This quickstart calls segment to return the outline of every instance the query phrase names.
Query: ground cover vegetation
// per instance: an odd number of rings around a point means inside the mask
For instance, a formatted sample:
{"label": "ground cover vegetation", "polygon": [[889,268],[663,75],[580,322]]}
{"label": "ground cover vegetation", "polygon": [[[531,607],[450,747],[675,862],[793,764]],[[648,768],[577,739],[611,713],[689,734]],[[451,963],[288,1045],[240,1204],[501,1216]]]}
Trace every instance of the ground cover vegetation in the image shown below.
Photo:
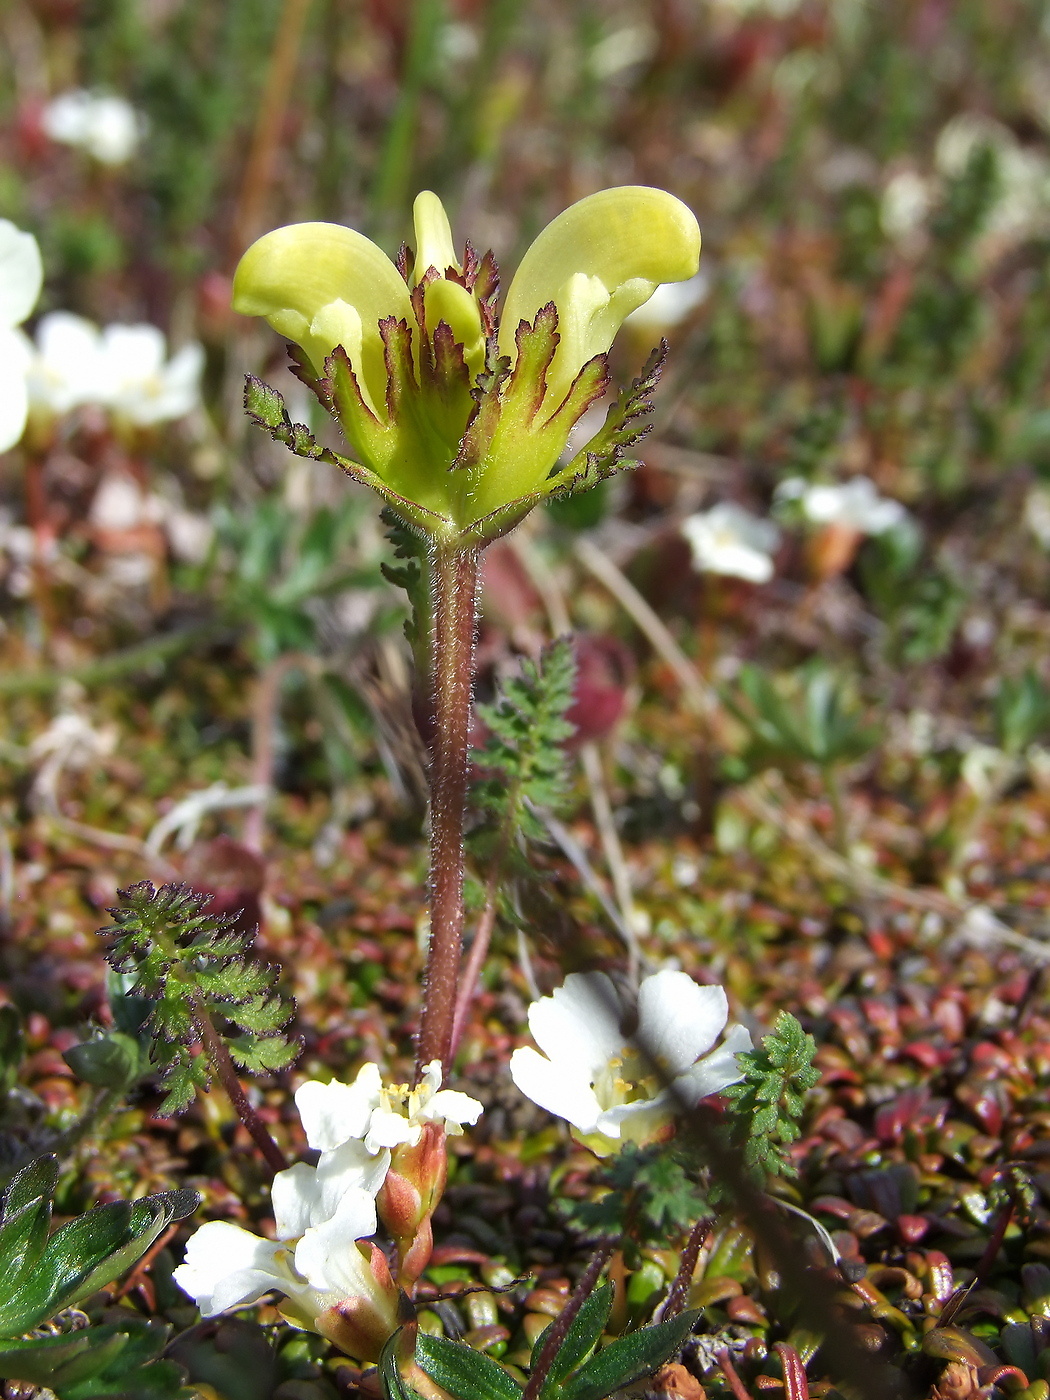
{"label": "ground cover vegetation", "polygon": [[1046,880],[1050,803],[1050,399],[1050,8],[1039,0],[366,0],[6,0],[0,18],[0,1382],[12,1397],[244,1400],[602,1400],[608,1396],[1050,1400],[1050,1032]]}

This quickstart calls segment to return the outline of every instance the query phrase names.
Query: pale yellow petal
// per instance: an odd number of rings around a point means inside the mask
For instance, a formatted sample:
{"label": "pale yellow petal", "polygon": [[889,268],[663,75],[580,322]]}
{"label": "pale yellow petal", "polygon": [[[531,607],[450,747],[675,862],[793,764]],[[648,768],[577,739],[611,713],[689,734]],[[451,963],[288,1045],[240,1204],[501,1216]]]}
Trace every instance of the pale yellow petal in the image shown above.
{"label": "pale yellow petal", "polygon": [[432,266],[443,276],[450,266],[461,272],[461,266],[456,254],[449,220],[440,199],[430,191],[422,191],[415,199],[413,207],[413,219],[415,238],[414,280],[418,282]]}
{"label": "pale yellow petal", "polygon": [[522,320],[532,321],[540,308],[552,301],[558,306],[561,341],[548,378],[548,406],[552,411],[558,406],[584,362],[608,349],[624,318],[649,298],[659,284],[686,280],[695,274],[699,264],[700,232],[694,215],[681,201],[664,191],[644,186],[625,186],[602,191],[578,201],[547,225],[527,251],[510,287],[501,317],[500,350],[513,356],[515,331]]}
{"label": "pale yellow petal", "polygon": [[360,324],[359,348],[344,346],[371,402],[384,404],[387,379],[378,322],[389,315],[414,323],[408,288],[392,262],[373,242],[347,226],[325,223],[305,223],[277,229],[257,240],[242,257],[234,278],[233,308],[242,314],[264,316],[280,332],[303,347],[318,373],[343,334],[355,339]]}

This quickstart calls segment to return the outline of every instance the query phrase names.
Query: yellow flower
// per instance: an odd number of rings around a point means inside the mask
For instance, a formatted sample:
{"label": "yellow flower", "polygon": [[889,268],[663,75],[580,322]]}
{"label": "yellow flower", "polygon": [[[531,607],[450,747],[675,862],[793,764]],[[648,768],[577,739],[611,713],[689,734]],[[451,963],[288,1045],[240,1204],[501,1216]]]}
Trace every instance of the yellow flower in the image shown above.
{"label": "yellow flower", "polygon": [[299,373],[340,422],[354,459],[335,458],[289,421],[278,395],[250,379],[248,410],[278,438],[306,456],[334,458],[353,475],[375,487],[404,518],[436,539],[482,543],[507,529],[541,499],[602,478],[640,434],[637,423],[656,378],[652,371],[614,405],[606,426],[566,468],[556,468],[573,424],[609,387],[607,354],[620,324],[663,283],[686,280],[697,271],[701,235],[687,206],[666,192],[634,185],[603,191],[579,201],[555,219],[528,249],[507,294],[500,324],[494,308],[499,279],[491,254],[481,259],[469,244],[459,258],[444,209],[435,194],[422,192],[414,205],[415,256],[403,251],[396,266],[366,237],[341,225],[308,223],[277,229],[257,241],[242,258],[234,282],[234,309],[262,317],[302,350]]}

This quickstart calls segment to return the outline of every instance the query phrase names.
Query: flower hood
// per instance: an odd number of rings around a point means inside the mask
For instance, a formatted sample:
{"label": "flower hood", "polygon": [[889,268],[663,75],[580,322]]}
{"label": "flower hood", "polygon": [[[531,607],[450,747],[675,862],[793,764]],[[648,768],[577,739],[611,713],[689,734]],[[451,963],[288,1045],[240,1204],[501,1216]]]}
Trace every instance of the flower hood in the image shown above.
{"label": "flower hood", "polygon": [[[396,266],[364,235],[337,224],[307,223],[274,230],[249,247],[235,273],[233,305],[238,312],[262,317],[304,352],[299,373],[339,421],[357,460],[339,464],[381,492],[394,508],[432,534],[470,530],[510,507],[518,509],[564,484],[551,475],[573,425],[609,385],[606,354],[622,321],[663,283],[689,279],[697,271],[700,241],[696,220],[684,204],[663,190],[634,186],[597,192],[566,209],[534,240],[511,283],[500,319],[495,311],[499,277],[490,254],[481,259],[470,245],[458,255],[444,208],[429,190],[414,201],[415,254],[403,250]],[[278,436],[284,431],[279,412],[254,416]]]}

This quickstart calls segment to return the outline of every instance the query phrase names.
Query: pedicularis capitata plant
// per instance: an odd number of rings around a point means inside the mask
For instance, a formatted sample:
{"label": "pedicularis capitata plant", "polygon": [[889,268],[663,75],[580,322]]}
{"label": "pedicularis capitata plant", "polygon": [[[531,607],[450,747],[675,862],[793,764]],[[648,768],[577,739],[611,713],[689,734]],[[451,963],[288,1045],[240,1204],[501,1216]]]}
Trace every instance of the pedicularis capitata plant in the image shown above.
{"label": "pedicularis capitata plant", "polygon": [[[530,247],[497,315],[498,276],[492,255],[457,254],[443,207],[430,192],[415,200],[415,253],[403,247],[395,265],[367,239],[345,227],[309,223],[273,231],[248,249],[235,275],[234,304],[290,337],[295,370],[338,424],[349,447],[347,456],[320,446],[305,426],[291,423],[280,394],[249,376],[245,403],[252,417],[301,456],[335,463],[379,492],[404,567],[391,573],[410,593],[421,727],[430,749],[430,936],[413,1084],[390,1084],[375,1064],[365,1064],[353,1084],[306,1082],[295,1098],[316,1164],[279,1165],[272,1186],[275,1240],[264,1240],[228,1221],[210,1221],[192,1237],[175,1279],[208,1317],[277,1292],[284,1316],[364,1362],[378,1362],[386,1400],[406,1400],[437,1385],[459,1399],[598,1400],[649,1372],[677,1349],[697,1316],[681,1311],[704,1224],[697,1222],[664,1318],[585,1359],[606,1325],[613,1290],[593,1290],[613,1246],[604,1242],[533,1362],[525,1391],[491,1357],[448,1340],[416,1334],[410,1297],[433,1252],[432,1218],[448,1177],[446,1138],[477,1122],[483,1105],[464,1093],[443,1088],[474,976],[462,969],[465,816],[479,554],[544,499],[582,489],[631,464],[627,450],[642,436],[665,348],[661,346],[633,386],[615,396],[601,429],[565,463],[569,434],[584,412],[610,391],[608,352],[622,320],[665,282],[686,279],[697,270],[700,238],[695,218],[677,199],[656,189],[630,187],[593,194],[559,216]],[[533,1004],[529,1025],[544,1052],[517,1050],[509,1069],[522,1092],[572,1125],[579,1140],[602,1156],[660,1148],[701,1100],[750,1076],[751,1036],[739,1025],[725,1031],[729,1005],[722,988],[698,987],[684,971],[664,968],[624,1000],[605,973],[572,975],[560,991]],[[567,645],[561,641],[487,714],[494,737],[479,759],[507,781],[485,799],[513,824],[558,790],[573,669]],[[262,1025],[264,1053],[284,1023],[263,994],[230,1012],[238,1025]],[[779,1125],[781,1082],[794,1083],[794,1061],[761,1102]],[[625,1218],[639,1210],[638,1188],[621,1202]],[[391,1245],[389,1255],[371,1238],[382,1224]],[[683,1211],[696,1194],[685,1184]]]}
{"label": "pedicularis capitata plant", "polygon": [[242,258],[234,281],[234,308],[264,318],[290,341],[295,370],[338,424],[349,448],[346,456],[321,447],[304,426],[291,423],[280,395],[250,376],[245,405],[254,419],[300,455],[335,463],[356,480],[372,486],[413,538],[410,576],[420,718],[430,748],[431,824],[430,941],[416,1067],[449,1061],[463,933],[463,839],[479,552],[545,500],[591,487],[605,476],[634,465],[628,451],[647,429],[646,416],[665,351],[662,345],[634,384],[615,398],[599,431],[563,463],[572,427],[611,387],[608,352],[622,321],[662,284],[687,279],[697,272],[701,237],[695,217],[682,202],[660,189],[632,186],[598,192],[574,204],[546,227],[528,249],[498,310],[499,275],[491,252],[481,258],[469,243],[458,254],[444,209],[435,194],[422,192],[414,205],[415,249],[403,246],[395,263],[362,234],[344,226],[311,222],[278,229],[259,239]]}

